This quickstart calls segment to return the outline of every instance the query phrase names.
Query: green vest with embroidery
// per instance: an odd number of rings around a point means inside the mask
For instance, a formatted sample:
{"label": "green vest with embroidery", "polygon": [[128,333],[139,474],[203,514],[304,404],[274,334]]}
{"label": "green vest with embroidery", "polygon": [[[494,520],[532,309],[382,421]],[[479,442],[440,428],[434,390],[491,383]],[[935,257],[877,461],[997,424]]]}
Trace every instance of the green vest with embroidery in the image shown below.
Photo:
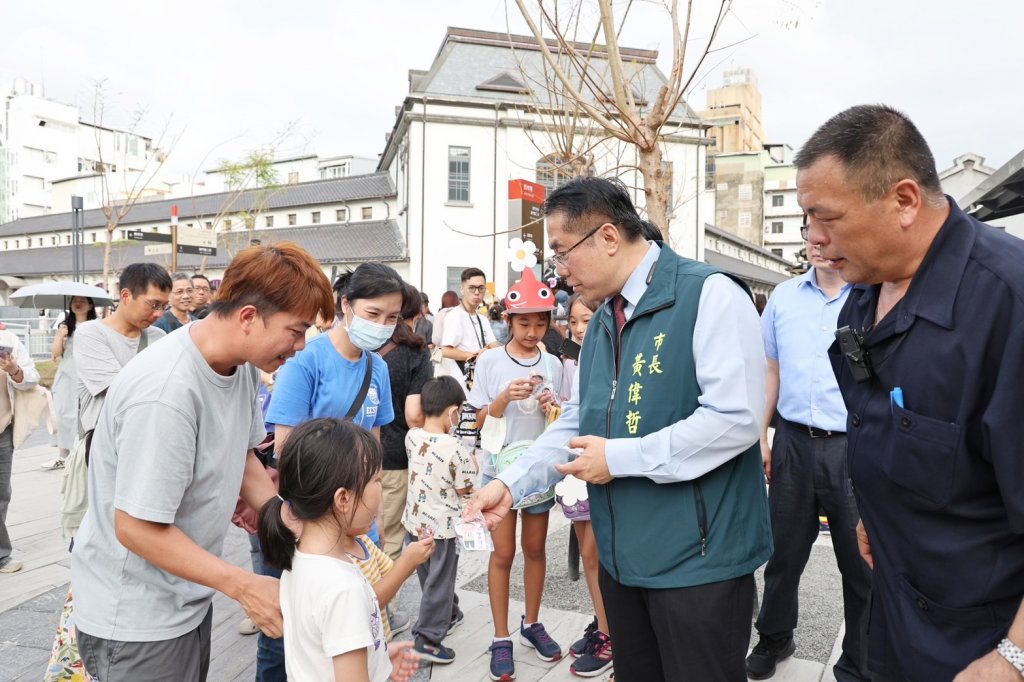
{"label": "green vest with embroidery", "polygon": [[[588,484],[592,523],[602,565],[618,582],[630,586],[661,589],[700,585],[748,575],[767,561],[773,549],[759,444],[755,443],[732,459],[694,481],[658,484],[645,477],[621,477],[605,485]],[[621,333],[621,350],[610,306],[602,306],[589,324],[580,362],[580,435],[595,435],[608,438],[639,438],[690,417],[698,408],[700,392],[692,348],[699,301],[706,277],[720,272],[708,265],[682,258],[660,243],[662,249],[647,289]]]}

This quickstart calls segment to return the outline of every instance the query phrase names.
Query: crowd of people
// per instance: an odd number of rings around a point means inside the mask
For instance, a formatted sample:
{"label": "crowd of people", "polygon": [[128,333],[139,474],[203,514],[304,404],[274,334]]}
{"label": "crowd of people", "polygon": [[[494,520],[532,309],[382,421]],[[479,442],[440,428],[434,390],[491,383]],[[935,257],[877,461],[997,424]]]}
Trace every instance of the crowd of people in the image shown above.
{"label": "crowd of people", "polygon": [[[837,680],[1012,680],[1024,675],[1024,509],[1015,493],[1024,473],[1014,448],[1024,437],[1018,413],[1024,330],[1024,289],[1016,272],[1024,245],[968,217],[941,190],[929,148],[908,117],[886,106],[859,106],[840,113],[815,132],[796,157],[809,271],[783,284],[759,307],[743,280],[676,254],[639,215],[621,183],[580,177],[550,192],[543,209],[558,282],[541,282],[528,268],[498,301],[488,290],[486,272],[470,267],[433,315],[428,298],[386,265],[367,262],[329,282],[312,256],[291,243],[252,246],[235,256],[215,293],[206,277],[170,274],[156,264],[130,264],[120,275],[116,312],[98,320],[91,300],[74,298],[52,347],[62,364],[54,387],[61,420],[58,468],[66,469],[65,531],[72,537],[72,581],[47,679],[207,679],[213,595],[220,591],[243,606],[243,632],[259,633],[256,680],[409,680],[422,660],[444,666],[457,658],[445,639],[464,621],[456,587],[462,529],[482,518],[493,545],[486,574],[493,629],[488,670],[492,681],[515,680],[514,640],[548,663],[572,656],[571,672],[590,678],[613,670],[617,681],[767,679],[796,649],[797,589],[824,514],[842,581],[845,633],[834,673]],[[549,517],[556,505],[574,523],[594,620],[568,648],[554,641],[542,622]],[[0,427],[0,522],[10,502],[10,455],[38,414],[37,370],[16,336],[0,330]],[[232,518],[252,534],[252,573],[218,556]],[[415,574],[423,592],[416,619],[393,608],[396,593]],[[511,566],[522,551],[525,612],[510,614]],[[19,570],[4,524],[0,523],[0,574]],[[766,565],[755,645],[750,650],[756,569]],[[411,642],[388,641],[411,627]]]}

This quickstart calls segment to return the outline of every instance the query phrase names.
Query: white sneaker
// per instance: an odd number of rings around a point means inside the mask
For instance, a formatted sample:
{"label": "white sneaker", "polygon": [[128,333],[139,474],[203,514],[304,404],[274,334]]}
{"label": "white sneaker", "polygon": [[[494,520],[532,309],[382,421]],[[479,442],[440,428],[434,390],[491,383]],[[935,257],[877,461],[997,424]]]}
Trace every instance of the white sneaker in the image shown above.
{"label": "white sneaker", "polygon": [[6,574],[15,573],[22,570],[23,566],[22,562],[9,557],[8,557],[0,563],[0,574]]}
{"label": "white sneaker", "polygon": [[59,458],[51,462],[39,466],[44,470],[57,470],[65,468],[65,460]]}
{"label": "white sneaker", "polygon": [[253,635],[260,632],[259,628],[249,617],[243,618],[238,627],[239,634],[244,635]]}

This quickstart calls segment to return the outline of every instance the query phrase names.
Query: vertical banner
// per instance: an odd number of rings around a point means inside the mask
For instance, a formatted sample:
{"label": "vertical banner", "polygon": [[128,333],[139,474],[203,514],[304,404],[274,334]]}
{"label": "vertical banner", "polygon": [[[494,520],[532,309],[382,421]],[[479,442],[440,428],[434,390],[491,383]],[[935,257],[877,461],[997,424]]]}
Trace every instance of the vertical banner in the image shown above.
{"label": "vertical banner", "polygon": [[[544,230],[543,207],[547,189],[542,185],[522,179],[509,180],[508,198],[509,196],[508,233],[505,240],[508,253],[508,277],[506,290],[520,279],[523,267],[532,267],[538,279],[542,278],[546,244]],[[530,253],[526,253],[530,248],[523,249],[523,244],[531,244],[536,248]]]}

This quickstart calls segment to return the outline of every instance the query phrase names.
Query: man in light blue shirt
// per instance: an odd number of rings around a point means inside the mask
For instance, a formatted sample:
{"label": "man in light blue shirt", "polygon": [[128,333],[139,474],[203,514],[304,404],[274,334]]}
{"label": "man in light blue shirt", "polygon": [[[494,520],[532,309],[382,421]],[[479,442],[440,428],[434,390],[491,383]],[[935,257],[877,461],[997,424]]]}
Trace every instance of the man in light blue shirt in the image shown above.
{"label": "man in light blue shirt", "polygon": [[[753,679],[766,679],[775,674],[776,663],[794,653],[793,632],[798,622],[798,584],[817,534],[819,506],[827,514],[837,561],[842,576],[846,630],[843,642],[843,652],[834,669],[837,682],[869,679],[865,657],[866,606],[871,583],[870,572],[858,553],[855,528],[859,517],[847,469],[845,429],[848,415],[826,350],[834,342],[837,318],[851,289],[820,255],[818,246],[808,245],[808,257],[812,266],[805,275],[780,284],[772,294],[761,320],[768,367],[766,385],[767,405],[760,439],[766,478],[770,481],[769,500],[775,551],[765,570],[765,590],[756,626],[761,638],[747,659],[747,675]],[[768,441],[768,427],[777,408],[780,417],[772,446]]]}

